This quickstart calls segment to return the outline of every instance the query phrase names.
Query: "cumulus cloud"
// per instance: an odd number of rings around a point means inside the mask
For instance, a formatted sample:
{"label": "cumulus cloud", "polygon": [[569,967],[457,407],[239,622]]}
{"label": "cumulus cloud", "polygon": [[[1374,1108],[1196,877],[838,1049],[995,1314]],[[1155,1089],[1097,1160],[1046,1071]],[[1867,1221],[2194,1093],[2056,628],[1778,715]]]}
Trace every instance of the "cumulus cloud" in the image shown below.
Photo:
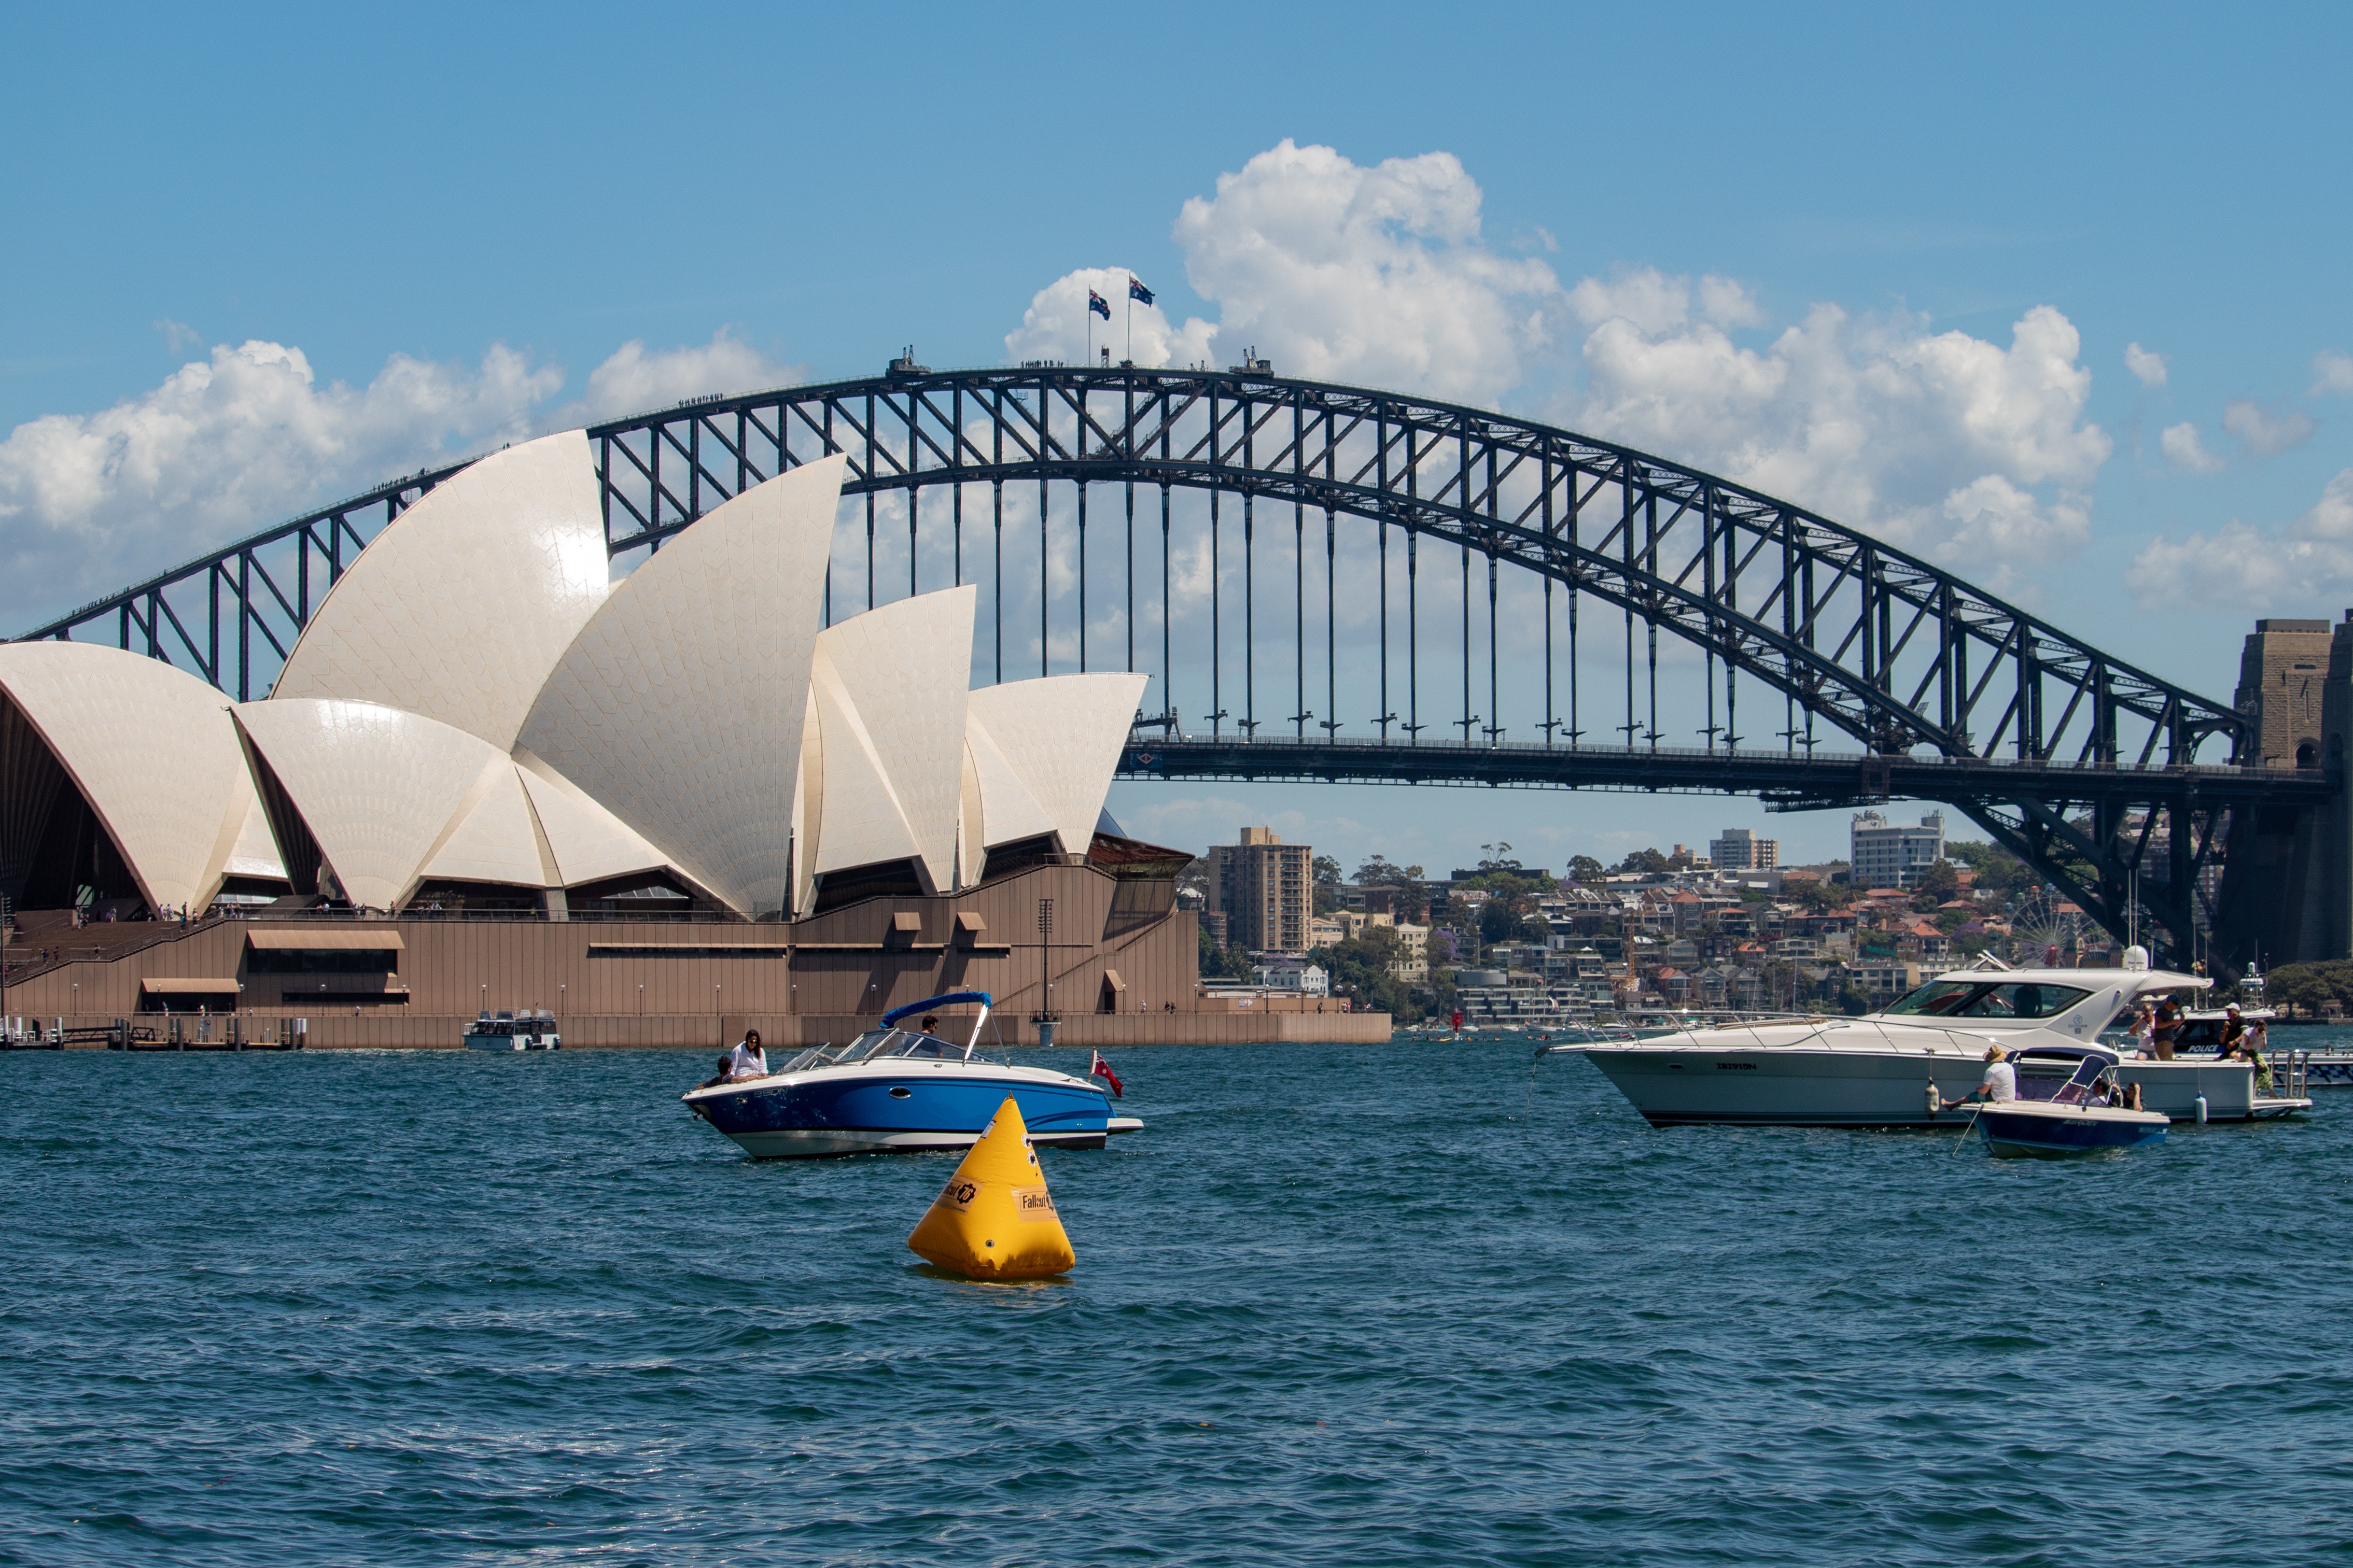
{"label": "cumulus cloud", "polygon": [[2341,350],[2323,350],[2315,356],[2313,363],[2314,382],[2310,390],[2314,395],[2335,394],[2353,394],[2353,357]]}
{"label": "cumulus cloud", "polygon": [[1717,279],[1689,282],[1646,268],[1576,285],[1567,300],[1590,330],[1581,350],[1588,384],[1560,412],[1575,426],[1715,470],[2003,584],[2015,571],[2074,551],[2088,536],[2087,490],[2114,447],[2106,432],[2082,418],[2092,383],[2075,328],[2058,310],[2038,306],[2017,320],[2008,347],[1956,331],[1932,332],[1921,317],[1859,318],[1820,303],[1760,349],[1740,344],[1732,331],[1760,319],[1749,294]]}
{"label": "cumulus cloud", "polygon": [[2225,430],[2238,438],[2248,452],[2259,458],[2278,455],[2304,444],[2316,429],[2316,420],[2297,410],[2280,411],[2275,405],[2270,409],[2249,399],[2231,399],[2226,405],[2222,423]]}
{"label": "cumulus cloud", "polygon": [[[495,344],[475,367],[394,355],[365,387],[320,383],[301,349],[264,341],[217,346],[153,389],[96,414],[47,416],[19,426],[0,442],[0,556],[26,615],[65,608],[73,599],[109,590],[318,504],[430,464],[552,430],[672,405],[686,397],[765,389],[796,380],[795,368],[774,362],[723,330],[707,343],[649,353],[638,340],[625,344],[589,374],[582,401],[553,406],[565,373]],[[185,342],[191,330],[170,321],[157,324],[170,341]]]}
{"label": "cumulus cloud", "polygon": [[2328,481],[2316,505],[2282,530],[2264,531],[2233,519],[2211,534],[2195,533],[2178,542],[2161,536],[2141,551],[2126,575],[2127,585],[2145,606],[2154,609],[2209,609],[2242,616],[2248,605],[2337,605],[2353,592],[2353,468],[2346,468]]}
{"label": "cumulus cloud", "polygon": [[2166,385],[2168,379],[2168,363],[2163,355],[2144,349],[2137,342],[2127,343],[2124,355],[2124,362],[2127,369],[2145,387],[2157,388]]}
{"label": "cumulus cloud", "polygon": [[362,489],[427,462],[533,434],[533,412],[560,387],[564,374],[494,345],[475,367],[394,355],[366,387],[319,383],[300,348],[252,340],[183,366],[154,389],[93,414],[47,416],[18,426],[0,445],[0,552],[20,604],[111,588],[335,495]]}
{"label": "cumulus cloud", "polygon": [[707,343],[648,353],[642,340],[631,340],[589,373],[584,401],[555,412],[549,427],[561,428],[663,408],[691,397],[732,395],[770,390],[802,379],[800,368],[778,363],[722,329]]}
{"label": "cumulus cloud", "polygon": [[2184,422],[2163,429],[2160,437],[2160,449],[2167,459],[2180,468],[2196,473],[2218,472],[2224,465],[2221,459],[2207,451],[2195,423]]}
{"label": "cumulus cloud", "polygon": [[1327,146],[1299,147],[1288,139],[1218,180],[1215,196],[1187,201],[1174,227],[1192,289],[1220,307],[1213,346],[1229,362],[1254,343],[1283,374],[1384,386],[1492,405],[1524,380],[1529,355],[1548,342],[1559,287],[1550,268],[1539,260],[1502,257],[1485,246],[1481,230],[1482,191],[1453,155],[1439,152],[1361,167]]}
{"label": "cumulus cloud", "polygon": [[1020,327],[1005,337],[1008,356],[1017,362],[1050,360],[1076,364],[1086,358],[1090,335],[1089,292],[1102,296],[1113,309],[1109,323],[1094,316],[1092,338],[1098,350],[1108,346],[1114,359],[1128,359],[1145,368],[1196,365],[1210,361],[1215,327],[1196,317],[1177,326],[1158,304],[1131,303],[1128,288],[1131,268],[1078,268],[1035,294]]}

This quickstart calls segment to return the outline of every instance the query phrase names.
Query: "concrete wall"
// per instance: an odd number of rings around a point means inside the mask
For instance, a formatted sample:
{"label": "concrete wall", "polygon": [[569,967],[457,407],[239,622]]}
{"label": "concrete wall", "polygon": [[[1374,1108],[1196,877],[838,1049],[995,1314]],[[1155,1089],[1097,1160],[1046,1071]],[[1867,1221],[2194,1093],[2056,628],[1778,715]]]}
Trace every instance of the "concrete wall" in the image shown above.
{"label": "concrete wall", "polygon": [[[142,979],[235,979],[241,983],[248,1038],[305,1016],[311,1046],[458,1046],[464,1024],[482,1009],[552,1008],[568,1045],[719,1047],[752,1024],[771,1045],[846,1038],[893,1006],[956,989],[986,990],[997,998],[1000,1030],[1008,1041],[1034,1039],[1031,1014],[1050,1008],[1060,1016],[1060,1039],[1070,1044],[1126,1044],[1162,1039],[1203,1043],[1295,1039],[1387,1039],[1386,1015],[1204,1014],[1199,1007],[1196,917],[1174,910],[1129,931],[1109,931],[1115,879],[1089,866],[1045,866],[957,895],[877,900],[794,923],[433,921],[214,921],[117,959],[61,962],[8,987],[0,1012],[48,1019],[140,1018]],[[353,1001],[352,992],[385,985],[382,973],[280,975],[257,973],[248,931],[396,931],[403,945],[393,1000]],[[1119,976],[1113,1015],[1102,1014],[1107,973]],[[960,932],[958,916],[977,917],[979,931]]]}

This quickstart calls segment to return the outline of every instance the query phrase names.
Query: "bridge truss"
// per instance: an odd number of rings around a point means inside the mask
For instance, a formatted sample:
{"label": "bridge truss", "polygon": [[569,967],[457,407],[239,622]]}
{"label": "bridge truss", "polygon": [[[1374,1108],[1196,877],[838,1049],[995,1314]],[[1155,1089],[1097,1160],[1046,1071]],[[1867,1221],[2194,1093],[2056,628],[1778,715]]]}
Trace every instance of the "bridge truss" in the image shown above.
{"label": "bridge truss", "polygon": [[[1133,776],[1320,779],[1755,794],[1781,810],[1928,798],[1956,806],[2116,931],[2137,902],[2161,945],[2186,956],[2211,929],[2232,829],[2261,807],[2307,808],[2328,796],[2320,778],[2246,769],[2251,724],[2232,709],[2150,675],[1882,540],[1730,481],[1555,427],[1399,395],[1279,378],[1259,364],[1226,372],[1049,366],[934,373],[902,359],[882,377],[711,399],[591,428],[612,554],[649,551],[745,487],[828,452],[849,455],[844,527],[828,582],[828,616],[899,595],[877,576],[905,528],[906,593],[951,539],[946,581],[983,583],[998,680],[1011,637],[1018,663],[1145,669],[1160,677],[1159,711],[1143,716],[1124,768]],[[181,664],[241,700],[261,693],[322,595],[360,545],[455,467],[430,469],[261,533],[26,634],[111,642]],[[1342,580],[1377,596],[1377,653],[1340,647]],[[1668,712],[1687,702],[1704,747],[1661,746],[1661,632],[1669,636]],[[1008,526],[1035,531],[1035,584],[1006,586]],[[1595,639],[1612,630],[1624,679],[1594,695]],[[1445,699],[1423,677],[1430,623],[1445,627]],[[1447,555],[1460,563],[1460,616],[1425,582]],[[1178,541],[1208,563],[1187,603]],[[1189,726],[1170,694],[1184,683],[1208,688]],[[1741,734],[1743,702],[1772,726],[1767,745]],[[1293,712],[1261,718],[1256,702],[1283,686]],[[1504,599],[1534,584],[1542,608],[1505,614]],[[1344,721],[1343,684],[1372,711]]]}

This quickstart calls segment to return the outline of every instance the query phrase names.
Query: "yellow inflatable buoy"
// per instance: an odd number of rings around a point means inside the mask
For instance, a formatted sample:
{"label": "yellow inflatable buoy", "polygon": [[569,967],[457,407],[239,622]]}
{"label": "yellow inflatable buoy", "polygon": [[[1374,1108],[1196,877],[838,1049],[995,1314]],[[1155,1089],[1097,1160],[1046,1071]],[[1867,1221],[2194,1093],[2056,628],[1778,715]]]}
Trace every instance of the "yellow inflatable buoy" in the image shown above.
{"label": "yellow inflatable buoy", "polygon": [[1074,1254],[1053,1204],[1015,1100],[1008,1096],[907,1240],[911,1249],[938,1268],[977,1279],[1027,1279],[1058,1275],[1075,1267]]}

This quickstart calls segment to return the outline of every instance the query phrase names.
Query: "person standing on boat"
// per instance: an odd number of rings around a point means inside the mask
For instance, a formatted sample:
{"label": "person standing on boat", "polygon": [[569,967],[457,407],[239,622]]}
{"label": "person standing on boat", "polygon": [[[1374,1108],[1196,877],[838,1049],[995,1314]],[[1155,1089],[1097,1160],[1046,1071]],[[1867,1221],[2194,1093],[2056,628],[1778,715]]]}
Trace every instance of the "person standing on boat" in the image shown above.
{"label": "person standing on boat", "polygon": [[1948,1110],[1980,1097],[1988,1103],[2012,1102],[2016,1098],[2016,1075],[2014,1067],[2006,1060],[2007,1053],[2000,1044],[1989,1045],[1984,1059],[1988,1063],[1983,1080],[1978,1089],[1958,1099],[1942,1101],[1942,1108]]}
{"label": "person standing on boat", "polygon": [[2144,1000],[2135,1013],[2129,1032],[2135,1043],[2136,1056],[2141,1059],[2153,1059],[2155,1056],[2155,1021],[2152,1007]]}
{"label": "person standing on boat", "polygon": [[748,1029],[743,1040],[731,1051],[728,1076],[731,1082],[770,1076],[759,1032],[755,1029]]}
{"label": "person standing on boat", "polygon": [[2168,993],[2159,1000],[2153,1034],[2154,1052],[2158,1060],[2172,1060],[2175,1056],[2175,1041],[2182,1022],[2180,1004]]}

